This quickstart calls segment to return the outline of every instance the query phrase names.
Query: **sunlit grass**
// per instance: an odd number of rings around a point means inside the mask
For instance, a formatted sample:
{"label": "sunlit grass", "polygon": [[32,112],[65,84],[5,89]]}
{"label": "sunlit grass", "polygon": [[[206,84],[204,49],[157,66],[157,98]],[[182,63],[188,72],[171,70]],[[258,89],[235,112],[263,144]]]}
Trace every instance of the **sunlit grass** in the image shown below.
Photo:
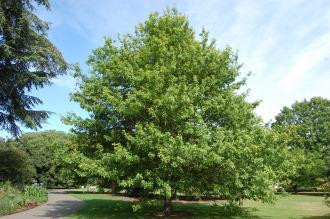
{"label": "sunlit grass", "polygon": [[[264,204],[256,202],[246,201],[242,210],[234,209],[234,211],[229,211],[222,206],[214,206],[212,202],[206,203],[175,203],[174,210],[190,212],[192,216],[180,218],[250,218],[281,219],[285,218],[296,219],[330,219],[330,208],[323,204],[324,198],[317,196],[295,195],[291,195],[287,197],[282,197],[274,204]],[[118,200],[118,197],[105,194],[73,194],[77,197],[85,201],[87,205],[69,218],[81,219],[88,218],[103,218],[101,219],[109,218],[113,219],[126,218],[151,218],[145,214],[148,212],[161,211],[162,207],[160,203],[154,202],[150,205],[144,205],[142,212],[132,212],[132,202],[125,200]]]}

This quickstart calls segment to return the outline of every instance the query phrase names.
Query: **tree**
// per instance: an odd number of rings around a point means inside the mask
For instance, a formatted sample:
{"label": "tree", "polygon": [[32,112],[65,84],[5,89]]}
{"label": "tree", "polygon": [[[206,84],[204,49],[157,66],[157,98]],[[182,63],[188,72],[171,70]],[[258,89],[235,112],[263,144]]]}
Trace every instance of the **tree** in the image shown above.
{"label": "tree", "polygon": [[291,181],[289,185],[292,187],[294,192],[298,192],[298,187],[303,187],[320,186],[317,184],[322,184],[323,181],[326,181],[325,174],[327,170],[327,166],[325,161],[320,153],[316,152],[307,152],[301,149],[292,149],[290,152],[292,160],[296,169],[295,174],[293,174],[289,177]]}
{"label": "tree", "polygon": [[70,186],[71,178],[67,174],[66,167],[62,163],[63,156],[65,156],[68,152],[67,143],[68,145],[71,137],[70,135],[60,131],[48,130],[50,131],[34,132],[22,134],[20,138],[7,142],[11,147],[16,148],[23,151],[28,155],[30,160],[36,171],[34,178],[38,183],[42,183],[49,187],[50,186]]}
{"label": "tree", "polygon": [[296,163],[298,170],[297,175],[293,177],[293,187],[297,188],[299,186],[315,186],[317,178],[330,176],[330,100],[320,97],[314,97],[309,100],[304,100],[300,102],[296,102],[290,107],[284,107],[278,115],[276,116],[275,121],[272,125],[273,129],[283,133],[286,133],[288,141],[288,145],[294,158],[298,161]]}
{"label": "tree", "polygon": [[0,128],[9,132],[16,136],[20,134],[20,130],[18,122],[29,128],[36,128],[41,127],[42,122],[49,116],[49,111],[33,110],[34,106],[42,103],[41,99],[27,94],[33,89],[38,89],[51,84],[51,79],[65,73],[67,65],[61,54],[47,38],[47,32],[49,28],[48,23],[44,22],[33,13],[36,5],[45,7],[50,10],[49,0],[2,0],[0,3],[0,97]]}
{"label": "tree", "polygon": [[[168,10],[162,15],[155,13],[151,14],[146,22],[137,26],[135,34],[122,37],[117,42],[110,39],[105,39],[105,45],[94,50],[88,61],[93,70],[87,76],[77,69],[76,78],[80,80],[79,90],[72,95],[72,99],[77,102],[90,113],[90,118],[83,119],[73,114],[68,116],[64,121],[75,126],[73,130],[77,135],[77,156],[85,157],[80,167],[84,167],[86,172],[118,183],[120,187],[127,189],[139,188],[145,195],[159,193],[163,196],[165,214],[171,214],[172,208],[171,202],[177,193],[183,193],[195,196],[208,195],[227,197],[231,202],[239,202],[244,198],[268,201],[272,200],[274,193],[270,186],[278,182],[281,165],[274,167],[282,157],[280,153],[274,153],[279,149],[272,146],[271,132],[260,125],[261,121],[254,115],[253,110],[258,104],[246,102],[246,93],[239,94],[239,90],[246,82],[238,80],[240,66],[237,62],[237,57],[229,47],[223,50],[216,49],[215,42],[208,39],[208,33],[203,30],[198,41],[186,18],[174,10]],[[270,162],[273,157],[276,162]]]}
{"label": "tree", "polygon": [[30,183],[35,175],[36,171],[33,165],[31,160],[26,152],[15,147],[11,147],[7,144],[0,144],[0,181],[10,181],[14,183],[19,184]]}
{"label": "tree", "polygon": [[330,100],[320,97],[314,97],[309,100],[304,100],[301,102],[296,102],[290,107],[284,107],[278,115],[276,116],[275,121],[272,125],[275,128],[291,129],[290,132],[291,137],[289,144],[290,148],[299,148],[303,149],[307,151],[316,151],[323,152],[329,148],[330,142]]}

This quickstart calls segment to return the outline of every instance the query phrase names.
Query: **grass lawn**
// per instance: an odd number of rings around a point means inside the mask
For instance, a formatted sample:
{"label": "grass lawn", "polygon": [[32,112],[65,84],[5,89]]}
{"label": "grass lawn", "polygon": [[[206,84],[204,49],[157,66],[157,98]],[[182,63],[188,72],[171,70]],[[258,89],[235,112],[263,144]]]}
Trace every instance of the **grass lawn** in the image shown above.
{"label": "grass lawn", "polygon": [[[254,202],[249,201],[245,202],[244,212],[240,213],[236,212],[236,216],[229,216],[227,211],[222,206],[213,206],[212,203],[175,203],[174,211],[184,211],[191,212],[192,216],[186,217],[184,218],[235,218],[276,219],[299,219],[330,219],[330,207],[325,206],[323,203],[324,198],[317,196],[295,195],[291,195],[287,197],[282,197],[273,205]],[[70,218],[80,219],[87,218],[104,219],[109,218],[113,219],[126,218],[152,218],[145,215],[146,212],[161,211],[161,205],[158,203],[145,208],[143,212],[135,213],[132,212],[132,201],[124,200],[120,197],[104,194],[72,194],[75,196],[85,201],[86,205],[85,207],[74,214]]]}

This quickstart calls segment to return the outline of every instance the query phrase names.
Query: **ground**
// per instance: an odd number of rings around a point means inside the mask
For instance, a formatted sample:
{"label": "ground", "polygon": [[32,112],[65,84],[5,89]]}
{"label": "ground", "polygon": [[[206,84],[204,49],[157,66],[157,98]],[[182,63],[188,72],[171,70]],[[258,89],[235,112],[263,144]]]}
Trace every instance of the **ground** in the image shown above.
{"label": "ground", "polygon": [[[228,212],[224,207],[212,205],[212,202],[192,203],[175,203],[175,211],[185,211],[189,212],[193,215],[185,218],[192,218],[190,219],[201,218],[230,218],[273,219],[283,219],[287,218],[294,219],[330,219],[330,208],[323,204],[324,198],[320,196],[292,195],[286,197],[282,197],[273,205],[247,201],[244,204],[244,211],[240,213],[235,209],[236,216],[229,217]],[[161,211],[161,205],[157,203],[152,204],[147,207],[144,212],[132,213],[132,199],[128,199],[121,197],[104,194],[72,194],[76,197],[85,201],[86,206],[69,217],[70,219],[99,218],[105,219],[106,218],[116,219],[123,218],[146,218],[146,212]]]}

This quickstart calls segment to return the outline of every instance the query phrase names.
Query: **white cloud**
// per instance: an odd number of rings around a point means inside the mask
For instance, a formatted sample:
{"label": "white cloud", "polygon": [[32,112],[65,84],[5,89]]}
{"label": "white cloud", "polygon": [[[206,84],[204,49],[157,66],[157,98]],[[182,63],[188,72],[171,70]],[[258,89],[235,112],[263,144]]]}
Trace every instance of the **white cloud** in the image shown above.
{"label": "white cloud", "polygon": [[282,86],[283,86],[287,89],[291,90],[292,89],[299,84],[301,84],[303,79],[305,75],[318,65],[322,63],[326,58],[330,56],[330,32],[316,39],[300,51],[293,63],[291,68],[285,77],[281,82]]}
{"label": "white cloud", "polygon": [[[256,111],[266,120],[272,119],[284,105],[290,105],[296,100],[300,100],[304,97],[308,98],[314,95],[329,97],[328,86],[326,82],[330,81],[330,20],[330,2],[321,0],[307,1],[302,0],[274,1],[243,0],[239,1],[195,1],[176,1],[177,8],[188,16],[194,29],[199,32],[203,26],[210,31],[210,36],[217,39],[219,48],[229,45],[239,50],[240,61],[244,62],[243,72],[252,71],[253,75],[248,82],[248,86],[251,90],[250,100],[260,99],[264,101]],[[86,0],[60,0],[55,3],[57,9],[52,20],[58,22],[56,28],[66,25],[73,29],[95,47],[103,41],[103,36],[110,35],[114,36],[118,33],[132,32],[135,25],[144,20],[149,12],[163,8],[167,5],[174,5],[170,1],[142,1],[138,3],[134,1],[125,1],[119,2],[102,0],[93,2]],[[61,86],[73,87],[74,81],[69,78],[63,78],[56,81],[56,85]]]}

